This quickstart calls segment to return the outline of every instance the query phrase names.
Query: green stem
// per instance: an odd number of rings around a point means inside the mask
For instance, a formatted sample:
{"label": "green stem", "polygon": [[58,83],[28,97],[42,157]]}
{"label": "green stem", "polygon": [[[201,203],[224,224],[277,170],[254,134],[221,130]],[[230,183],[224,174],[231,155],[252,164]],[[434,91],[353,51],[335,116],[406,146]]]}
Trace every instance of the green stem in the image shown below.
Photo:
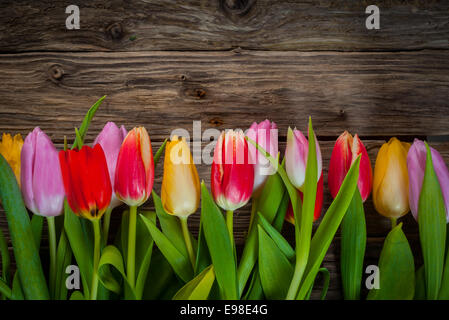
{"label": "green stem", "polygon": [[49,238],[50,260],[50,292],[51,298],[55,299],[54,298],[55,288],[56,264],[56,247],[57,249],[56,238],[55,217],[47,217],[48,230]]}
{"label": "green stem", "polygon": [[396,227],[397,225],[397,219],[395,218],[390,218],[392,227],[392,229]]}
{"label": "green stem", "polygon": [[106,246],[107,244],[109,232],[112,209],[113,208],[108,208],[106,212],[105,212],[103,224],[103,246]]}
{"label": "green stem", "polygon": [[306,267],[306,263],[303,263],[304,259],[302,258],[297,258],[296,264],[292,281],[289,288],[287,295],[286,300],[295,300],[298,290],[301,281]]}
{"label": "green stem", "polygon": [[233,212],[232,210],[228,210],[227,212],[226,210],[226,220],[227,228],[228,230],[231,243],[232,246],[234,242],[233,229]]}
{"label": "green stem", "polygon": [[195,255],[194,253],[192,244],[189,230],[188,228],[187,217],[180,217],[181,224],[183,233],[183,235],[186,246],[193,269],[195,269],[196,261]]}
{"label": "green stem", "polygon": [[100,256],[101,236],[100,223],[100,219],[93,219],[95,220],[91,220],[93,225],[94,231],[94,260],[92,281],[90,299],[92,300],[97,300],[98,284],[99,280],[98,275],[98,271]]}
{"label": "green stem", "polygon": [[130,206],[129,223],[128,241],[127,264],[127,272],[128,282],[133,290],[135,286],[135,262],[136,240],[136,233],[137,211],[137,206]]}

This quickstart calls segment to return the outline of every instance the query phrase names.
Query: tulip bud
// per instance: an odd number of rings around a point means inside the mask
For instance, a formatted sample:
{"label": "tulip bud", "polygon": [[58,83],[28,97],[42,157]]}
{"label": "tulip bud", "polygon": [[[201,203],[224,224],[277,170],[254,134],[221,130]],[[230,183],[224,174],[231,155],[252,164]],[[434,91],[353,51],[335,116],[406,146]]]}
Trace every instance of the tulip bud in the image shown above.
{"label": "tulip bud", "polygon": [[241,130],[235,131],[231,130],[221,134],[217,142],[214,153],[214,157],[212,165],[211,176],[211,188],[213,197],[216,203],[224,210],[233,211],[245,205],[249,200],[252,193],[254,182],[254,165],[249,162],[248,144]]}
{"label": "tulip bud", "polygon": [[[323,195],[324,189],[323,178],[323,174],[321,174],[321,176],[317,184],[317,190],[314,214],[314,221],[318,220],[321,214],[323,203]],[[287,221],[294,225],[295,221],[294,214],[291,202],[289,202],[289,204],[285,218]],[[298,190],[298,193],[301,199],[302,202],[303,200],[303,194],[302,192]]]}
{"label": "tulip bud", "polygon": [[171,140],[166,146],[161,195],[161,200],[164,208],[167,213],[181,217],[186,217],[192,214],[198,209],[200,201],[200,183],[198,173],[188,146],[184,138],[180,139],[174,135]]}
{"label": "tulip bud", "polygon": [[20,187],[21,173],[20,175],[21,163],[21,152],[23,144],[24,143],[21,135],[19,134],[15,135],[13,139],[10,134],[6,134],[4,133],[2,137],[2,141],[0,143],[0,153],[5,159],[8,163],[12,169],[16,177],[17,181]]}
{"label": "tulip bud", "polygon": [[[105,154],[106,159],[108,167],[109,175],[111,179],[111,186],[114,191],[115,175],[117,163],[118,156],[123,142],[127,134],[125,127],[123,126],[119,129],[116,124],[112,122],[108,122],[104,127],[100,134],[98,135],[93,144],[94,146],[100,144]],[[113,192],[109,209],[113,209],[119,206],[121,203]]]}
{"label": "tulip bud", "polygon": [[407,153],[410,147],[410,143],[404,143],[395,138],[391,138],[389,142],[382,145],[378,153],[375,165],[373,185],[373,200],[376,210],[381,214],[387,217],[396,219],[404,215],[409,212],[409,203],[408,196],[409,180],[407,170]]}
{"label": "tulip bud", "polygon": [[63,212],[63,206],[65,197],[65,193],[59,161],[58,153],[50,139],[41,129],[37,127],[26,137],[21,154],[21,176],[22,194],[27,208],[35,214],[48,217],[57,216]]}
{"label": "tulip bud", "polygon": [[[278,132],[276,124],[267,120],[258,123],[254,122],[246,134],[250,139],[254,141],[274,158],[276,159],[278,154]],[[254,145],[248,143],[251,163],[255,164],[254,171],[254,178],[253,195],[259,195],[269,175],[276,173],[277,168],[273,168],[268,159],[259,151],[258,152]]]}
{"label": "tulip bud", "polygon": [[[285,165],[287,174],[291,182],[297,189],[302,190],[305,180],[305,174],[307,165],[308,151],[308,141],[300,130],[288,128],[287,145],[285,153]],[[315,136],[317,159],[317,178],[321,177],[322,171],[322,160],[321,153],[318,141]]]}
{"label": "tulip bud", "polygon": [[[407,162],[409,178],[409,202],[411,211],[415,219],[418,220],[418,205],[425,172],[427,150],[424,142],[420,140],[416,139],[408,151]],[[441,189],[445,204],[447,220],[449,223],[449,171],[441,155],[434,148],[430,148],[432,157],[432,161]]]}
{"label": "tulip bud", "polygon": [[336,197],[345,177],[351,166],[355,161],[360,153],[361,155],[358,184],[358,188],[360,192],[363,201],[365,201],[370,195],[372,187],[372,170],[370,161],[365,147],[359,138],[357,134],[353,138],[349,132],[345,131],[337,140],[333,149],[330,161],[328,177],[328,183],[330,192],[333,198]]}
{"label": "tulip bud", "polygon": [[124,141],[120,150],[117,162],[115,181],[115,192],[118,199],[130,206],[139,206],[146,202],[151,194],[154,180],[154,163],[150,138],[145,128],[135,128],[129,132]]}
{"label": "tulip bud", "polygon": [[104,152],[100,145],[97,145],[93,148],[84,145],[80,151],[76,150],[61,151],[59,154],[60,165],[66,194],[68,203],[74,213],[89,220],[100,219],[108,207],[111,201],[112,189],[106,160]]}

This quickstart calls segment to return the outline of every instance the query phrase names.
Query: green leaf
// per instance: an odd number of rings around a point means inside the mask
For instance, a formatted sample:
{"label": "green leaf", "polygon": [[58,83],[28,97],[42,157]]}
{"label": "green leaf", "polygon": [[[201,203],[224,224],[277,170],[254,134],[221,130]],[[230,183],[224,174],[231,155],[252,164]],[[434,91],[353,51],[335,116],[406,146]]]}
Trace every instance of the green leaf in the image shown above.
{"label": "green leaf", "polygon": [[209,266],[212,262],[206,240],[204,234],[203,224],[203,220],[201,217],[200,222],[198,237],[198,245],[196,258],[195,269],[195,276],[198,275]]}
{"label": "green leaf", "polygon": [[9,232],[13,247],[14,255],[20,278],[26,285],[23,289],[25,297],[30,300],[44,300],[49,299],[49,293],[35,240],[28,213],[23,202],[22,195],[15,176],[12,170],[4,157],[0,154],[0,198],[7,217]]}
{"label": "green leaf", "polygon": [[[103,96],[90,108],[85,117],[79,130],[79,135],[81,139],[81,141],[84,141],[86,135],[91,122],[100,105],[101,105],[106,96]],[[73,149],[82,147],[78,145],[76,141],[75,142],[72,148]]]}
{"label": "green leaf", "polygon": [[446,255],[444,268],[442,281],[439,295],[439,299],[442,300],[449,300],[449,224],[447,224],[446,227]]}
{"label": "green leaf", "polygon": [[186,283],[192,279],[193,273],[192,266],[188,258],[181,254],[178,250],[173,244],[156,226],[153,222],[142,215],[140,215],[152,237],[154,241],[167,260],[170,264],[177,275]]}
{"label": "green leaf", "polygon": [[406,237],[402,230],[402,222],[399,225],[392,229],[386,238],[384,244],[379,261],[380,288],[370,290],[367,299],[370,300],[408,300],[413,299],[415,287],[415,272],[413,255]]}
{"label": "green leaf", "polygon": [[76,216],[70,208],[66,199],[64,206],[64,229],[70,244],[74,256],[79,267],[84,290],[87,294],[89,291],[93,268],[93,252],[88,244],[88,237],[81,223],[81,219]]}
{"label": "green leaf", "polygon": [[163,143],[156,153],[154,157],[153,163],[154,161],[154,167],[156,167],[159,161],[162,154],[165,149],[168,139],[165,139]]}
{"label": "green leaf", "polygon": [[366,243],[366,227],[363,203],[360,193],[356,188],[350,205],[341,223],[341,273],[343,292],[345,300],[359,300],[361,287],[363,269],[363,265]]}
{"label": "green leaf", "polygon": [[160,223],[161,229],[163,233],[170,241],[182,255],[189,259],[188,252],[184,240],[181,225],[178,217],[166,213],[162,205],[161,199],[154,191],[152,192],[154,205]]}
{"label": "green leaf", "polygon": [[291,262],[294,260],[295,256],[295,252],[288,242],[265,218],[259,212],[259,223],[263,228],[265,232],[269,235],[276,245],[287,259]]}
{"label": "green leaf", "polygon": [[252,274],[252,278],[248,289],[243,299],[244,300],[265,300],[265,298],[261,282],[259,268],[258,264],[256,264],[254,268],[254,270]]}
{"label": "green leaf", "polygon": [[419,232],[424,264],[427,300],[438,300],[443,272],[445,253],[446,229],[446,217],[445,206],[439,182],[433,166],[431,153],[429,147],[426,142],[427,151],[425,172],[418,207]]}
{"label": "green leaf", "polygon": [[63,229],[62,230],[57,250],[56,264],[55,291],[55,295],[56,299],[63,300],[67,300],[67,288],[65,278],[66,280],[66,268],[71,264],[72,256],[72,252],[66,235]]}
{"label": "green leaf", "polygon": [[1,262],[2,268],[1,279],[6,283],[4,284],[9,285],[11,280],[11,263],[8,245],[7,240],[3,233],[1,229],[0,230],[0,246]]}
{"label": "green leaf", "polygon": [[267,299],[272,300],[280,300],[285,298],[291,280],[293,275],[293,268],[289,261],[276,244],[263,229],[259,224],[258,228],[259,240],[259,272],[263,291]]}
{"label": "green leaf", "polygon": [[229,235],[223,215],[219,208],[217,207],[212,198],[203,181],[201,186],[202,192],[202,206],[201,211],[203,222],[204,233],[208,247],[210,251],[211,257],[215,271],[217,281],[221,290],[222,295],[225,300],[236,300],[238,297],[237,276],[235,259]]}
{"label": "green leaf", "polygon": [[176,294],[173,298],[173,300],[206,300],[209,296],[213,284],[215,280],[215,275],[213,266],[211,265],[189,282],[182,288]]}
{"label": "green leaf", "polygon": [[[138,271],[136,286],[135,290],[137,299],[141,300],[143,293],[144,287],[148,273],[152,255],[154,242],[149,233],[144,223],[140,218],[137,222],[136,239],[136,267]],[[154,223],[156,223],[156,212],[142,212],[141,214]]]}
{"label": "green leaf", "polygon": [[282,230],[285,220],[286,213],[288,209],[288,207],[290,200],[288,192],[284,192],[284,194],[275,219],[272,224],[275,229],[280,232]]}
{"label": "green leaf", "polygon": [[[285,189],[282,180],[278,174],[274,174],[269,176],[263,189],[257,201],[253,201],[253,207],[255,204],[257,208],[253,208],[254,212],[259,212],[271,223],[274,219],[282,202],[283,196]],[[257,260],[258,254],[258,247],[257,222],[253,221],[250,226],[249,232],[238,268],[238,274],[239,294],[241,296]],[[257,220],[257,214],[254,220]]]}
{"label": "green leaf", "polygon": [[343,182],[337,195],[325,214],[321,222],[312,239],[310,246],[310,253],[303,281],[302,281],[297,299],[304,299],[308,291],[311,287],[326,253],[339,226],[352,200],[355,191],[357,187],[357,183],[358,179],[360,162],[360,156],[359,156],[349,170]]}
{"label": "green leaf", "polygon": [[320,298],[321,300],[325,300],[328,290],[330,282],[330,274],[327,268],[320,268],[319,271],[319,273],[321,273],[323,277],[323,287],[322,292]]}
{"label": "green leaf", "polygon": [[76,292],[73,292],[70,298],[70,300],[85,300],[84,296],[83,296],[82,292],[78,291],[74,291]]}
{"label": "green leaf", "polygon": [[4,280],[0,279],[0,293],[5,297],[9,299],[13,298],[12,297],[12,290]]}
{"label": "green leaf", "polygon": [[147,277],[145,286],[144,287],[143,300],[161,300],[161,296],[168,292],[167,288],[170,288],[172,283],[178,283],[178,288],[169,296],[170,300],[173,296],[184,284],[178,279],[169,263],[160,251],[156,248],[153,253],[149,270],[149,273]]}
{"label": "green leaf", "polygon": [[31,227],[33,232],[33,236],[34,236],[37,249],[39,250],[41,241],[41,237],[43,225],[44,218],[43,216],[35,215],[33,213],[31,220]]}
{"label": "green leaf", "polygon": [[114,278],[109,268],[112,267],[116,269],[120,274],[126,287],[124,292],[130,295],[124,299],[131,300],[135,300],[136,298],[135,294],[128,282],[126,274],[124,265],[123,258],[120,252],[115,246],[109,245],[103,249],[100,260],[98,269],[100,281],[104,287],[113,292],[117,294],[121,293],[121,286],[119,282]]}
{"label": "green leaf", "polygon": [[415,278],[415,291],[414,300],[426,300],[426,294],[425,290],[426,290],[425,282],[425,278],[424,265],[423,265],[416,271]]}
{"label": "green leaf", "polygon": [[25,300],[24,292],[23,291],[21,282],[19,272],[16,272],[14,275],[12,285],[12,300]]}

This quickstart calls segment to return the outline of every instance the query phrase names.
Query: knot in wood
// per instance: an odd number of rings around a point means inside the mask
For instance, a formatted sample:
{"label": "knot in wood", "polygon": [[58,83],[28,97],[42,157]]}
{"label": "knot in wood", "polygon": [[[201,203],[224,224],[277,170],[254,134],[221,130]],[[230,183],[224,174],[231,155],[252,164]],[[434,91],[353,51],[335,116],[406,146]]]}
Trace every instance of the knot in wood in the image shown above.
{"label": "knot in wood", "polygon": [[253,6],[256,1],[257,0],[221,0],[221,6],[222,10],[229,15],[234,16],[242,17],[248,14],[250,10]]}
{"label": "knot in wood", "polygon": [[121,39],[123,36],[123,29],[121,23],[117,22],[112,24],[107,28],[107,32],[108,32],[112,39],[117,40]]}
{"label": "knot in wood", "polygon": [[58,80],[62,79],[63,75],[64,75],[64,71],[60,65],[55,65],[57,64],[53,65],[48,69],[49,77],[50,75],[51,79]]}

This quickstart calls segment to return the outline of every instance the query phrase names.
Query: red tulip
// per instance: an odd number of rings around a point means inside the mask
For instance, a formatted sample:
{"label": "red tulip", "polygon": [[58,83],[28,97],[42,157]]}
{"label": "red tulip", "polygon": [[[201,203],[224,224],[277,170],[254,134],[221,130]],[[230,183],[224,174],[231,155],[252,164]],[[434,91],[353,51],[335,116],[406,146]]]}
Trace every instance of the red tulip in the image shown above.
{"label": "red tulip", "polygon": [[150,138],[145,128],[135,128],[128,133],[121,147],[117,161],[115,180],[115,192],[118,199],[130,206],[139,206],[146,202],[151,194],[154,181],[154,163]]}
{"label": "red tulip", "polygon": [[[321,214],[323,203],[323,195],[324,189],[323,178],[323,174],[321,174],[320,178],[317,184],[317,190],[315,206],[314,215],[314,221],[318,220]],[[295,224],[295,222],[293,210],[291,202],[290,201],[285,218],[289,223]],[[302,192],[298,190],[298,193],[301,199],[302,202],[303,200],[303,194]]]}
{"label": "red tulip", "polygon": [[215,201],[222,209],[233,211],[245,205],[249,200],[253,191],[254,177],[254,165],[249,162],[248,144],[242,131],[235,131],[231,130],[221,134],[215,148],[214,157],[211,173],[211,188],[213,197]]}
{"label": "red tulip", "polygon": [[62,151],[59,154],[60,165],[66,194],[69,205],[75,214],[91,220],[100,218],[109,206],[112,194],[112,190],[107,163],[103,149],[99,144],[92,148],[85,145],[80,151],[76,150]]}
{"label": "red tulip", "polygon": [[371,193],[372,187],[373,176],[371,164],[366,149],[357,134],[353,138],[349,132],[345,131],[337,140],[333,149],[330,162],[328,176],[328,183],[330,192],[333,198],[335,198],[348,171],[360,153],[361,155],[358,184],[358,188],[360,192],[363,202],[367,199]]}

